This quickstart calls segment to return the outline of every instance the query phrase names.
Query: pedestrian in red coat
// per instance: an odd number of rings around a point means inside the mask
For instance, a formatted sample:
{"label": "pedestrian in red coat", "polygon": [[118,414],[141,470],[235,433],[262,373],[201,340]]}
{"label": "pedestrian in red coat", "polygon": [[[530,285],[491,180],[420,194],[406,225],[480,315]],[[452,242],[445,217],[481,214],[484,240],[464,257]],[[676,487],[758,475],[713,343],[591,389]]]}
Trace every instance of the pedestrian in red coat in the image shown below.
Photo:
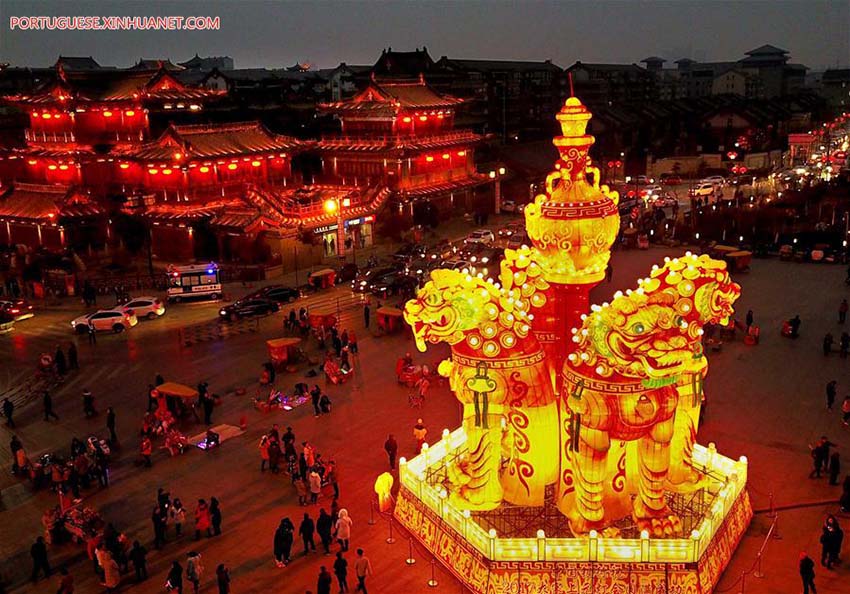
{"label": "pedestrian in red coat", "polygon": [[195,526],[196,530],[195,535],[195,540],[200,540],[201,532],[206,530],[207,536],[211,536],[211,517],[208,505],[204,499],[199,499],[195,512]]}

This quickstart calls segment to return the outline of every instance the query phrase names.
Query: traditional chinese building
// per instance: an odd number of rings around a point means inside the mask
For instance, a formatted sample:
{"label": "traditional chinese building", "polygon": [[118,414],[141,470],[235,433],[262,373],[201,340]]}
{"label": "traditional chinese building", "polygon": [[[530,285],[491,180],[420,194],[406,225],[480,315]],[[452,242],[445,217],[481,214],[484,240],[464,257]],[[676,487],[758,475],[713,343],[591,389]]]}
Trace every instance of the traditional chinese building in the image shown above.
{"label": "traditional chinese building", "polygon": [[402,211],[413,212],[413,204],[418,201],[429,201],[441,211],[447,212],[457,208],[469,208],[475,188],[485,183],[487,178],[474,172],[474,149],[483,137],[467,130],[455,130],[454,123],[456,111],[464,100],[439,94],[420,77],[416,79],[381,80],[373,78],[368,87],[349,100],[321,105],[320,111],[334,116],[339,121],[339,134],[323,137],[318,145],[323,171],[321,178],[328,183],[357,188],[386,187],[392,192],[391,202]]}
{"label": "traditional chinese building", "polygon": [[33,248],[45,247],[51,249],[60,249],[68,246],[83,248],[98,240],[103,241],[103,236],[107,231],[102,217],[104,210],[84,193],[64,186],[18,183],[7,187],[0,195],[0,244],[23,244]]}
{"label": "traditional chinese building", "polygon": [[55,80],[49,81],[32,93],[7,96],[4,100],[29,114],[29,124],[25,132],[25,147],[0,155],[0,179],[8,182],[13,180],[34,183],[99,186],[112,166],[107,153],[114,147],[137,145],[151,140],[151,117],[172,119],[180,113],[190,114],[201,112],[209,102],[222,97],[224,93],[183,85],[163,64],[154,70],[134,69],[95,69],[66,72],[62,64],[57,63]]}

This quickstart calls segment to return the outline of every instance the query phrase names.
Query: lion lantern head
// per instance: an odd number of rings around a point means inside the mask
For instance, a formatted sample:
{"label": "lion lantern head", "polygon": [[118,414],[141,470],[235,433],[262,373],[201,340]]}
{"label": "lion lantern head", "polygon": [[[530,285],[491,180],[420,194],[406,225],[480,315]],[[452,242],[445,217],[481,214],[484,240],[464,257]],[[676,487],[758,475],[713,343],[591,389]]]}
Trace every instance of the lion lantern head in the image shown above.
{"label": "lion lantern head", "polygon": [[740,287],[729,278],[725,262],[714,260],[706,256],[696,256],[689,253],[679,258],[666,258],[663,267],[654,266],[649,277],[640,280],[637,289],[616,293],[611,303],[592,306],[592,313],[583,317],[583,325],[574,331],[575,351],[569,355],[567,364],[574,368],[585,366],[595,370],[597,375],[609,378],[616,375],[643,380],[648,385],[669,380],[687,372],[694,372],[703,366],[702,336],[704,324],[727,324],[733,312],[733,305],[740,293]]}

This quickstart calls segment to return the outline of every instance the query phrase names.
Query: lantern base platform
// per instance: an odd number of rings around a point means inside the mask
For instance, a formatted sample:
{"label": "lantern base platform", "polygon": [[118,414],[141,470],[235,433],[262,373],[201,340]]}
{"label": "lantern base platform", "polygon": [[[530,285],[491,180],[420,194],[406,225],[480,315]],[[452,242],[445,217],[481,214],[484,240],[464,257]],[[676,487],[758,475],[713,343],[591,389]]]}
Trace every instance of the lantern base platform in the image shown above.
{"label": "lantern base platform", "polygon": [[[638,594],[643,592],[687,594],[710,594],[727,566],[753,515],[746,487],[746,460],[734,461],[698,444],[694,448],[695,466],[714,482],[714,486],[699,493],[668,496],[672,508],[689,506],[693,515],[684,522],[691,535],[681,538],[642,538],[624,521],[617,538],[570,535],[565,517],[558,522],[546,508],[532,509],[505,505],[488,512],[465,512],[452,506],[439,481],[446,460],[465,448],[465,435],[460,428],[430,448],[429,454],[418,456],[400,465],[400,486],[394,511],[395,519],[451,573],[464,587],[477,594],[499,594],[505,592],[592,592],[596,594]],[[538,538],[535,529],[545,525],[547,529]]]}

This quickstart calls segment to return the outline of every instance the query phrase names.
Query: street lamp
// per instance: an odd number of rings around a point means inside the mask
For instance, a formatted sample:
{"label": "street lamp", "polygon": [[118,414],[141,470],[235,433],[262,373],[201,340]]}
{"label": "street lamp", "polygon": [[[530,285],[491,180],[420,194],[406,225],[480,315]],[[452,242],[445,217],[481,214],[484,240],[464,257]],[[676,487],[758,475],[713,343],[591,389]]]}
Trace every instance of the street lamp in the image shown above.
{"label": "street lamp", "polygon": [[501,210],[501,177],[505,175],[506,171],[505,167],[501,167],[489,171],[489,178],[494,180],[494,212],[498,215]]}

